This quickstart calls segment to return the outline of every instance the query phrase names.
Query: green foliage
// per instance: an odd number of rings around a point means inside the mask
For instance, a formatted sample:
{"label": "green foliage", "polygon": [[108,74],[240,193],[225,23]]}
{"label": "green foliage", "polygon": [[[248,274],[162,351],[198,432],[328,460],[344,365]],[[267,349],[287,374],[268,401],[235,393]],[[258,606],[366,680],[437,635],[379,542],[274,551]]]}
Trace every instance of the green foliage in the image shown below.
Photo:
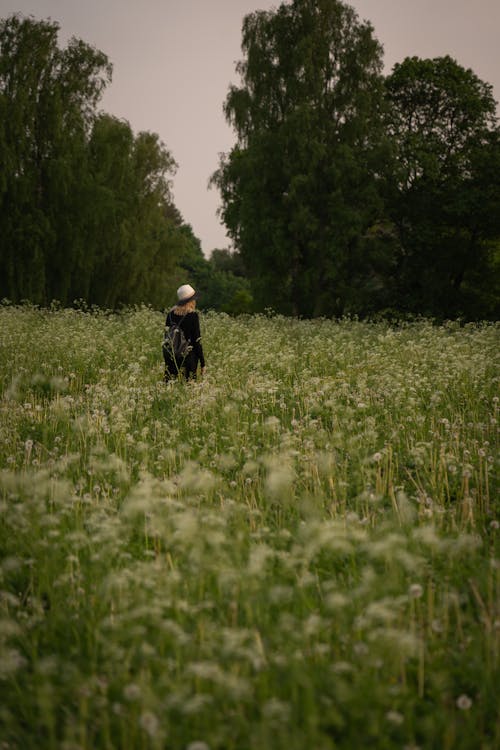
{"label": "green foliage", "polygon": [[390,104],[389,126],[397,150],[398,168],[394,174],[394,192],[388,208],[399,235],[400,250],[396,253],[398,301],[400,308],[437,316],[494,317],[500,312],[499,279],[494,270],[493,244],[500,236],[500,132],[496,124],[496,107],[491,87],[449,57],[430,59],[408,58],[396,67],[385,83]]}
{"label": "green foliage", "polygon": [[0,310],[0,737],[5,747],[143,750],[216,750],[402,748],[494,749],[500,742],[497,701],[499,596],[498,485],[498,325],[369,324],[347,319],[300,321],[276,315],[235,318],[220,313],[200,316],[208,367],[203,382],[163,384],[161,353],[163,315],[145,307],[114,313],[4,306]]}
{"label": "green foliage", "polygon": [[81,295],[107,307],[139,301],[147,301],[161,308],[165,303],[165,287],[176,266],[180,230],[168,215],[168,208],[171,202],[169,176],[175,169],[176,165],[171,155],[155,134],[143,132],[134,137],[129,124],[103,114],[95,122],[89,145],[92,161],[92,174],[96,183],[94,219],[96,223],[95,232],[91,239],[96,244],[93,249],[94,261],[88,293]]}
{"label": "green foliage", "polygon": [[26,299],[45,305],[56,299],[67,305],[79,299],[108,308],[143,301],[161,308],[172,299],[182,274],[178,258],[187,258],[192,248],[202,257],[199,243],[179,217],[170,195],[171,179],[176,167],[175,160],[156,134],[144,132],[134,135],[128,123],[105,114],[99,114],[96,108],[103,89],[111,77],[111,67],[105,55],[74,38],[62,51],[57,44],[58,24],[13,16],[0,23],[0,213],[2,232],[0,239],[0,295],[15,301]]}
{"label": "green foliage", "polygon": [[272,305],[279,311],[305,315],[342,313],[349,305],[345,292],[354,263],[362,276],[369,272],[359,249],[364,234],[377,217],[381,207],[377,181],[386,152],[380,114],[382,109],[381,47],[372,34],[371,25],[359,22],[353,9],[338,0],[307,2],[296,0],[273,11],[250,14],[244,20],[242,46],[245,57],[237,66],[242,80],[241,87],[231,87],[225,105],[226,117],[236,130],[238,141],[230,153],[224,156],[213,180],[222,194],[222,216],[248,270],[258,305]]}
{"label": "green foliage", "polygon": [[47,302],[53,297],[67,301],[76,266],[84,254],[84,217],[80,210],[80,202],[85,200],[88,183],[85,173],[86,141],[92,122],[92,115],[104,87],[111,75],[111,68],[106,56],[80,41],[72,40],[64,51],[57,46],[58,24],[13,16],[0,22],[0,154],[2,181],[0,196],[0,219],[2,226],[0,241],[0,273],[3,294],[14,300],[25,297],[38,302]]}
{"label": "green foliage", "polygon": [[206,259],[199,241],[172,201],[171,186],[176,167],[173,156],[155,133],[133,133],[128,123],[96,110],[103,91],[111,78],[111,66],[105,54],[74,38],[62,49],[57,45],[58,23],[14,15],[0,22],[0,297],[48,305],[54,298],[66,305],[78,300],[108,308],[145,302],[161,309],[175,301],[175,288],[189,280],[199,290],[201,306],[236,314],[268,309],[300,316],[339,316],[428,315],[435,318],[496,319],[500,313],[500,133],[491,86],[447,56],[428,60],[407,58],[383,81],[382,50],[369,23],[361,22],[352,8],[340,0],[291,0],[268,12],[258,11],[245,17],[242,32],[243,59],[236,66],[242,82],[230,88],[224,107],[227,120],[234,128],[238,139],[211,179],[223,196],[221,213],[237,252],[217,249]]}
{"label": "green foliage", "polygon": [[232,252],[228,249],[214,249],[211,253],[210,260],[214,270],[231,273],[238,277],[245,278],[246,276],[246,271],[241,254],[237,251]]}
{"label": "green foliage", "polygon": [[491,86],[447,56],[428,61],[410,57],[396,67],[383,86],[380,74],[382,53],[369,24],[360,23],[352,8],[337,0],[294,0],[268,12],[255,12],[245,18],[242,31],[243,60],[237,66],[242,85],[230,87],[225,106],[226,118],[236,131],[237,143],[222,159],[213,180],[222,193],[221,213],[250,275],[257,304],[261,309],[271,303],[280,312],[307,315],[350,313],[365,316],[391,308],[406,314],[426,314],[441,318],[461,316],[466,319],[496,318],[500,311],[500,281],[494,252],[500,236],[500,141]]}
{"label": "green foliage", "polygon": [[192,270],[192,275],[200,292],[200,304],[202,308],[223,311],[234,315],[253,312],[254,306],[249,281],[245,276],[245,272],[240,253],[217,249],[212,252],[209,259],[199,263],[197,267],[187,270]]}

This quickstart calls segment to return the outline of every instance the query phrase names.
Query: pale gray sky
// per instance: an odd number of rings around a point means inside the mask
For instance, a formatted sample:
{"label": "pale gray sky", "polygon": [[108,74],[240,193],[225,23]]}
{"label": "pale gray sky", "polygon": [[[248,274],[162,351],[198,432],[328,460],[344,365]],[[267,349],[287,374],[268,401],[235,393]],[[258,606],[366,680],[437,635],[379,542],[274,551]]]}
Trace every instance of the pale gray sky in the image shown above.
{"label": "pale gray sky", "polygon": [[[223,119],[222,107],[230,82],[238,82],[233,64],[240,58],[241,26],[243,16],[255,10],[277,7],[279,1],[261,0],[0,0],[0,18],[18,12],[40,19],[49,17],[61,24],[60,44],[64,45],[69,37],[76,36],[106,53],[114,66],[113,81],[104,95],[101,106],[104,111],[128,120],[134,131],[147,130],[158,133],[180,166],[174,179],[174,199],[186,222],[191,224],[207,256],[214,247],[226,247],[230,243],[215,213],[220,201],[216,189],[207,190],[208,179],[218,164],[218,153],[230,150],[236,138]],[[500,100],[500,0],[350,0],[360,17],[371,21],[377,37],[384,47],[386,72],[407,56],[434,57],[450,54],[463,66],[472,68],[479,77],[493,85],[496,100]]]}

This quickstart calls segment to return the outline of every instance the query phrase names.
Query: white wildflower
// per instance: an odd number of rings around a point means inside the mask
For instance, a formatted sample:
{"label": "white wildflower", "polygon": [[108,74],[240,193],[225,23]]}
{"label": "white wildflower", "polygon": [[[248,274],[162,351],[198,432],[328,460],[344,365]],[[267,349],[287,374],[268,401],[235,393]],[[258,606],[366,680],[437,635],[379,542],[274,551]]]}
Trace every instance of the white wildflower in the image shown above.
{"label": "white wildflower", "polygon": [[470,709],[472,705],[472,701],[470,697],[465,694],[462,694],[457,698],[456,703],[457,707],[461,710],[465,711]]}
{"label": "white wildflower", "polygon": [[353,672],[355,668],[351,663],[344,661],[336,661],[332,666],[332,671],[336,674],[345,674]]}
{"label": "white wildflower", "polygon": [[284,724],[289,722],[291,714],[291,708],[289,704],[276,698],[271,698],[265,702],[262,708],[262,713],[264,717],[272,722],[280,722]]}
{"label": "white wildflower", "polygon": [[340,592],[334,591],[327,594],[324,600],[325,606],[328,611],[333,612],[343,609],[344,607],[348,605],[349,601],[348,597],[344,594]]}
{"label": "white wildflower", "polygon": [[0,679],[6,679],[23,667],[26,663],[25,659],[17,649],[11,648],[2,648],[2,657],[0,661]]}
{"label": "white wildflower", "polygon": [[353,649],[354,653],[358,656],[362,657],[367,655],[369,651],[368,647],[365,643],[360,641],[354,644]]}
{"label": "white wildflower", "polygon": [[410,598],[415,599],[421,598],[423,594],[423,589],[421,585],[417,583],[415,583],[410,585],[408,593],[409,593]]}
{"label": "white wildflower", "polygon": [[158,732],[159,726],[159,722],[157,716],[153,712],[149,711],[145,711],[140,715],[139,723],[142,729],[152,738],[156,736]]}
{"label": "white wildflower", "polygon": [[273,498],[289,499],[295,475],[294,471],[286,461],[280,460],[269,462],[269,468],[266,480],[266,488],[269,494]]}
{"label": "white wildflower", "polygon": [[141,695],[141,690],[140,686],[135,683],[130,683],[123,688],[123,694],[126,700],[130,701],[130,702],[138,700]]}
{"label": "white wildflower", "polygon": [[269,432],[277,432],[280,427],[280,419],[275,416],[271,416],[266,419],[264,423],[265,429]]}
{"label": "white wildflower", "polygon": [[386,712],[386,717],[388,721],[396,725],[401,725],[404,721],[404,716],[400,713],[397,711],[393,710]]}

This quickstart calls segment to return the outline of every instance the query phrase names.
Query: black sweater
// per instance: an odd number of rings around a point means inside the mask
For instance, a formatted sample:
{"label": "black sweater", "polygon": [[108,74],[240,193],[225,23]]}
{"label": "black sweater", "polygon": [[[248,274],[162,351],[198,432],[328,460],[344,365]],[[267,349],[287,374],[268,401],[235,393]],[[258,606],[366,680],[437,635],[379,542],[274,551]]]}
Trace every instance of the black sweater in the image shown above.
{"label": "black sweater", "polygon": [[171,309],[167,315],[166,322],[167,328],[173,322],[181,328],[186,338],[193,347],[193,353],[196,359],[196,363],[199,362],[201,367],[205,368],[205,363],[201,340],[199,317],[196,311],[189,312],[184,315],[178,315]]}

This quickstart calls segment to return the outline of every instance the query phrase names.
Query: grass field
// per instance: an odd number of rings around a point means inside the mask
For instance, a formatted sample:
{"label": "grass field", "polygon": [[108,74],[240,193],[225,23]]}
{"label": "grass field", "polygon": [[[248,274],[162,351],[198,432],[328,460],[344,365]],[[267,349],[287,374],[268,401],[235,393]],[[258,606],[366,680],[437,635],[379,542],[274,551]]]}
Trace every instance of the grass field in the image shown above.
{"label": "grass field", "polygon": [[204,314],[201,322],[208,368],[203,382],[163,384],[161,346],[164,316],[147,308],[116,314],[0,307],[0,750],[147,750],[355,750],[366,747],[400,750],[493,750],[500,746],[498,709],[500,616],[498,484],[499,325],[437,326],[421,321],[396,327],[352,321],[305,321],[263,316],[233,319],[221,314]]}

